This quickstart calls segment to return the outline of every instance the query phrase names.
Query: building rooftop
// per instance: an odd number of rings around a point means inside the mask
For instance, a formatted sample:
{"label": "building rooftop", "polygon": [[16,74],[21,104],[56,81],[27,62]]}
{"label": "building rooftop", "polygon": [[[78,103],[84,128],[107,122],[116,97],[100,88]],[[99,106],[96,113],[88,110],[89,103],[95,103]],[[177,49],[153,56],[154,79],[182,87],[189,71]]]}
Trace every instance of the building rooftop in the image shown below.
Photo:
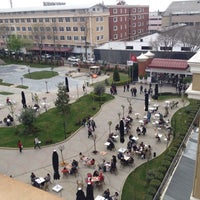
{"label": "building rooftop", "polygon": [[176,15],[187,14],[195,14],[200,13],[200,1],[198,0],[193,0],[195,1],[189,0],[187,1],[173,1],[166,10],[163,14],[163,16],[175,15],[178,14]]}

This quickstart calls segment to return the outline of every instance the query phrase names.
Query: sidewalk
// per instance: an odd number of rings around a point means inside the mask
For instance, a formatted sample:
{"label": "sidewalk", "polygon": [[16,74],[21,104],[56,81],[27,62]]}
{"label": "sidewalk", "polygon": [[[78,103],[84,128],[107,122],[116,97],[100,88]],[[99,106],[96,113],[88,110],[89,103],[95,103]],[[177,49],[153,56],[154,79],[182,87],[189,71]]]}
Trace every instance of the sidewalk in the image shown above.
{"label": "sidewalk", "polygon": [[[112,155],[117,155],[117,151],[110,151],[106,150],[106,146],[103,144],[106,142],[109,131],[108,121],[112,121],[111,130],[114,131],[116,125],[119,121],[118,113],[122,113],[122,105],[126,106],[124,112],[126,117],[128,110],[128,103],[127,98],[130,98],[133,108],[133,114],[130,115],[133,119],[132,134],[136,136],[136,127],[139,126],[139,122],[134,113],[140,113],[142,119],[145,114],[144,107],[144,94],[138,94],[136,98],[132,98],[130,92],[123,92],[123,86],[118,88],[118,95],[115,96],[115,99],[103,105],[99,113],[98,113],[92,118],[95,120],[97,127],[95,131],[97,137],[96,148],[99,153],[95,155],[91,152],[94,150],[94,143],[92,139],[88,139],[87,134],[87,127],[82,127],[69,138],[61,143],[39,149],[24,149],[22,154],[19,153],[18,149],[10,149],[0,148],[0,158],[1,162],[0,169],[1,173],[9,176],[11,175],[15,178],[30,185],[30,175],[32,171],[38,176],[44,177],[49,172],[53,178],[52,155],[53,150],[57,150],[61,162],[61,155],[59,149],[59,145],[64,145],[63,155],[66,162],[71,163],[73,159],[79,160],[79,152],[82,152],[86,156],[95,158],[96,163],[100,163],[104,159],[110,162]],[[81,180],[85,183],[85,178],[87,173],[92,173],[96,169],[87,167],[79,163],[79,172],[77,177],[70,175],[67,177],[62,177],[62,173],[60,180],[53,181],[48,192],[61,197],[67,200],[74,200],[77,189],[77,180]],[[108,172],[104,173],[105,179],[105,184],[101,190],[95,188],[94,193],[95,197],[103,192],[108,187],[113,195],[117,191],[120,195],[125,181],[130,172],[147,160],[135,157],[134,167],[122,167],[118,160],[117,165],[118,171],[117,175]],[[144,141],[143,142],[152,146],[152,152],[156,152],[157,157],[166,149],[167,145],[161,138],[161,142],[157,142],[155,135],[155,127],[151,122],[147,126],[147,132],[145,136],[140,136],[138,142]],[[44,92],[38,93],[41,98],[47,95],[49,107],[55,106],[53,103],[56,97],[56,92],[51,91],[47,94]],[[15,94],[14,97],[17,103],[16,113],[20,112],[21,104],[21,95]],[[50,189],[56,184],[62,185],[63,189],[60,193],[55,193]],[[122,145],[119,140],[115,144],[116,148],[125,147],[128,141],[128,136],[125,136],[125,141]],[[159,112],[164,113],[164,102],[159,102]],[[72,100],[76,100],[77,90],[70,93]],[[2,118],[6,113],[8,108],[2,108],[0,116]],[[169,118],[170,118],[178,108],[175,108],[169,111]],[[173,92],[175,88],[167,88],[163,87],[162,90]],[[31,91],[25,90],[26,95],[31,95]],[[153,105],[156,101],[151,100],[149,105]],[[137,91],[139,91],[139,85],[133,85],[137,87]],[[104,156],[99,152],[107,152]],[[164,135],[164,129],[159,132]],[[31,102],[31,97],[26,100]],[[86,183],[83,189],[85,192]],[[0,86],[0,91],[3,86]],[[16,88],[14,90],[16,93]],[[181,106],[179,102],[179,107]]]}

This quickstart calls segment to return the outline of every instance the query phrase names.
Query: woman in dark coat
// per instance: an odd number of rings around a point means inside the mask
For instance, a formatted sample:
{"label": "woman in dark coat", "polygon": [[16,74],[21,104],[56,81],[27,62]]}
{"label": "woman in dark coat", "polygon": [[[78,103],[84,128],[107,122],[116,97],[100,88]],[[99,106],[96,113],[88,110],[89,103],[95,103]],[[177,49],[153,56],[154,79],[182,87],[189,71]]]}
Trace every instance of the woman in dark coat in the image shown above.
{"label": "woman in dark coat", "polygon": [[86,193],[86,200],[94,200],[93,187],[91,183],[90,182],[87,184]]}
{"label": "woman in dark coat", "polygon": [[83,188],[78,188],[78,190],[76,194],[76,200],[86,200],[85,194],[84,193],[82,189]]}

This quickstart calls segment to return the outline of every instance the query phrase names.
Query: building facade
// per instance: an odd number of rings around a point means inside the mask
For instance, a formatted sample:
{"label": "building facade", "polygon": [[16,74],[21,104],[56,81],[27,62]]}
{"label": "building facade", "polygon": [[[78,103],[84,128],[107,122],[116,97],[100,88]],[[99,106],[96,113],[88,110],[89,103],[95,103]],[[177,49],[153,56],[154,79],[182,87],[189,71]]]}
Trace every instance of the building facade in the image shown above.
{"label": "building facade", "polygon": [[132,40],[144,35],[148,33],[148,29],[149,11],[149,6],[129,5],[117,3],[119,4],[110,6],[112,5],[106,6],[108,7],[110,12],[109,23],[109,39],[110,41],[121,40]]}
{"label": "building facade", "polygon": [[166,27],[178,24],[184,24],[192,26],[199,25],[200,25],[200,1],[198,0],[195,0],[191,1],[176,1],[172,2],[163,14],[162,17],[162,27]]}
{"label": "building facade", "polygon": [[0,16],[1,48],[5,47],[6,41],[9,35],[15,35],[19,37],[33,41],[33,45],[32,49],[36,51],[49,52],[57,51],[67,55],[69,51],[76,54],[87,54],[87,57],[92,57],[93,48],[106,42],[108,42],[109,38],[109,10],[103,4],[98,4],[91,7],[83,8],[66,8],[62,6],[54,7],[43,7],[36,9],[9,9],[0,11]]}
{"label": "building facade", "polygon": [[157,11],[159,12],[150,12],[149,15],[149,24],[148,29],[150,34],[160,31],[162,26],[162,17],[161,12]]}

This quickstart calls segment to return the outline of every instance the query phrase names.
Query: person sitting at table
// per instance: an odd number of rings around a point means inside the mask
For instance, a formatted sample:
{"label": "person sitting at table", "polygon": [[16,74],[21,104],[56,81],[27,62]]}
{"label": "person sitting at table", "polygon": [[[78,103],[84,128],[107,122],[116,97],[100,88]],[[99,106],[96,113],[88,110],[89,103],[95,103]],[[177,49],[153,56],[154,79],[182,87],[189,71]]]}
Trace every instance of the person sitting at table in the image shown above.
{"label": "person sitting at table", "polygon": [[34,184],[36,177],[36,175],[32,172],[30,176],[32,184],[33,182]]}
{"label": "person sitting at table", "polygon": [[74,160],[73,159],[71,166],[72,164],[72,166],[69,173],[71,174],[75,174],[77,171],[78,165],[78,161]]}
{"label": "person sitting at table", "polygon": [[110,143],[107,147],[108,150],[113,150],[115,148],[114,141],[113,143],[112,139],[108,138],[107,141],[108,142]]}
{"label": "person sitting at table", "polygon": [[114,141],[112,142],[117,142],[117,141],[114,137],[113,139],[114,133],[110,133],[108,138],[110,138],[110,140]]}
{"label": "person sitting at table", "polygon": [[51,177],[49,173],[47,173],[47,174],[44,179],[45,179],[46,184],[47,183],[51,181]]}
{"label": "person sitting at table", "polygon": [[142,128],[142,134],[145,135],[146,133],[146,127],[144,125]]}
{"label": "person sitting at table", "polygon": [[89,160],[87,164],[90,166],[90,165],[94,165],[95,163],[95,159],[93,158],[90,160]]}
{"label": "person sitting at table", "polygon": [[108,187],[104,192],[103,195],[104,198],[108,200],[112,200],[112,197],[110,197],[110,191]]}
{"label": "person sitting at table", "polygon": [[99,173],[96,169],[93,173],[94,178],[95,177],[98,177],[99,175]]}
{"label": "person sitting at table", "polygon": [[103,170],[101,171],[106,172],[106,162],[104,158],[101,164],[100,162],[99,166],[98,164],[99,170]]}
{"label": "person sitting at table", "polygon": [[66,175],[70,172],[69,171],[66,167],[64,167],[61,172],[64,174],[62,175]]}

